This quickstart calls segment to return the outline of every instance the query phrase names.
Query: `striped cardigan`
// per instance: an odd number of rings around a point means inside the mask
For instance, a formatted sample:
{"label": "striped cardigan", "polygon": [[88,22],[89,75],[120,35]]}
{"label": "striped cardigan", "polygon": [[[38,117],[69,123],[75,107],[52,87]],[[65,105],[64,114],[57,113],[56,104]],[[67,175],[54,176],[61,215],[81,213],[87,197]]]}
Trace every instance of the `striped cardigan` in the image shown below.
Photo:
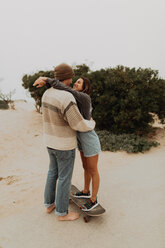
{"label": "striped cardigan", "polygon": [[77,147],[76,130],[82,132],[93,130],[95,126],[95,122],[92,120],[84,120],[78,109],[76,101],[72,94],[68,92],[62,90],[58,90],[51,88],[46,90],[42,98],[43,127],[44,135],[44,141],[47,147],[59,150],[69,150],[73,149]]}

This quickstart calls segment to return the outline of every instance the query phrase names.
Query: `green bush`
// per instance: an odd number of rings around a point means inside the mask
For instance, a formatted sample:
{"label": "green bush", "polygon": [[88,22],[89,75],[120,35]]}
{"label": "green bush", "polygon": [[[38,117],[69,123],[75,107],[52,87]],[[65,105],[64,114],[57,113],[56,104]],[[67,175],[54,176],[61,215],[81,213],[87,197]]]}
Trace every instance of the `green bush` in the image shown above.
{"label": "green bush", "polygon": [[111,152],[118,151],[125,151],[129,153],[135,153],[142,152],[142,153],[148,150],[152,147],[156,147],[160,144],[157,142],[149,141],[145,138],[138,135],[132,134],[126,134],[116,135],[109,132],[105,130],[101,131],[97,131],[97,133],[99,137],[101,145],[103,151],[113,151]]}
{"label": "green bush", "polygon": [[0,109],[9,109],[9,108],[8,104],[1,100],[0,101]]}
{"label": "green bush", "polygon": [[153,113],[157,114],[162,123],[164,123],[165,113],[165,80],[159,79],[158,76],[158,72],[150,69],[137,69],[133,68],[131,69],[123,66],[119,66],[115,68],[111,68],[90,73],[93,88],[92,101],[94,110],[93,113],[93,118],[96,120],[97,126],[101,131],[105,129],[117,134],[122,133],[133,133],[142,134],[150,131],[152,127],[152,123],[154,122]]}

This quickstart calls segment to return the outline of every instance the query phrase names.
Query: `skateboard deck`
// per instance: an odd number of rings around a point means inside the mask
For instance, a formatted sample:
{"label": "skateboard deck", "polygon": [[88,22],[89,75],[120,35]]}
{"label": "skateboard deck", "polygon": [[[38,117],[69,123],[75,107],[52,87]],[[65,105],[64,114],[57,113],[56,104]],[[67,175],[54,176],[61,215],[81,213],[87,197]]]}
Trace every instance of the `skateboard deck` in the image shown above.
{"label": "skateboard deck", "polygon": [[84,221],[87,222],[89,221],[90,217],[94,217],[102,215],[104,212],[105,214],[105,210],[100,204],[93,209],[89,211],[83,211],[81,208],[82,205],[85,204],[88,199],[86,198],[76,198],[73,196],[76,192],[80,191],[76,186],[72,185],[71,184],[70,196],[70,200],[78,206],[85,215],[84,217]]}

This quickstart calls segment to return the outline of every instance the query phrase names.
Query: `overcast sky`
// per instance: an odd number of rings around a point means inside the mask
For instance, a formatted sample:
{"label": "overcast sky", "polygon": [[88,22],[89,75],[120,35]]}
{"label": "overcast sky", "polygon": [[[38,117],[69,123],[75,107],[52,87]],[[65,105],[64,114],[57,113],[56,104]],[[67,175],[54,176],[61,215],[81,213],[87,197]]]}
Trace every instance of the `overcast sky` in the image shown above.
{"label": "overcast sky", "polygon": [[21,84],[21,79],[24,74],[31,74],[41,70],[51,70],[61,62],[65,62],[71,65],[85,63],[90,66],[92,70],[120,65],[139,68],[140,67],[144,68],[148,67],[159,70],[159,76],[165,78],[165,4],[164,0],[67,0],[48,0],[44,1],[40,0],[0,0],[0,89],[4,92],[8,92],[16,88],[16,93],[14,98],[26,98],[25,91]]}

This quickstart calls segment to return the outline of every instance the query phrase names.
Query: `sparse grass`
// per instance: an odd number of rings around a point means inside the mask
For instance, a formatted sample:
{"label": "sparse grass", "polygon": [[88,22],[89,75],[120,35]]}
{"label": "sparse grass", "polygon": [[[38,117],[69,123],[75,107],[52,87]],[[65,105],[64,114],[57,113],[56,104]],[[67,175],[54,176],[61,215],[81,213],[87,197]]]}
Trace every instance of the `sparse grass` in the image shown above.
{"label": "sparse grass", "polygon": [[101,144],[102,150],[105,151],[125,151],[129,153],[133,153],[144,152],[150,150],[151,147],[156,147],[161,144],[157,142],[147,140],[147,138],[139,136],[140,135],[130,134],[124,134],[116,135],[109,132],[105,130],[101,130],[103,131],[97,131]]}

